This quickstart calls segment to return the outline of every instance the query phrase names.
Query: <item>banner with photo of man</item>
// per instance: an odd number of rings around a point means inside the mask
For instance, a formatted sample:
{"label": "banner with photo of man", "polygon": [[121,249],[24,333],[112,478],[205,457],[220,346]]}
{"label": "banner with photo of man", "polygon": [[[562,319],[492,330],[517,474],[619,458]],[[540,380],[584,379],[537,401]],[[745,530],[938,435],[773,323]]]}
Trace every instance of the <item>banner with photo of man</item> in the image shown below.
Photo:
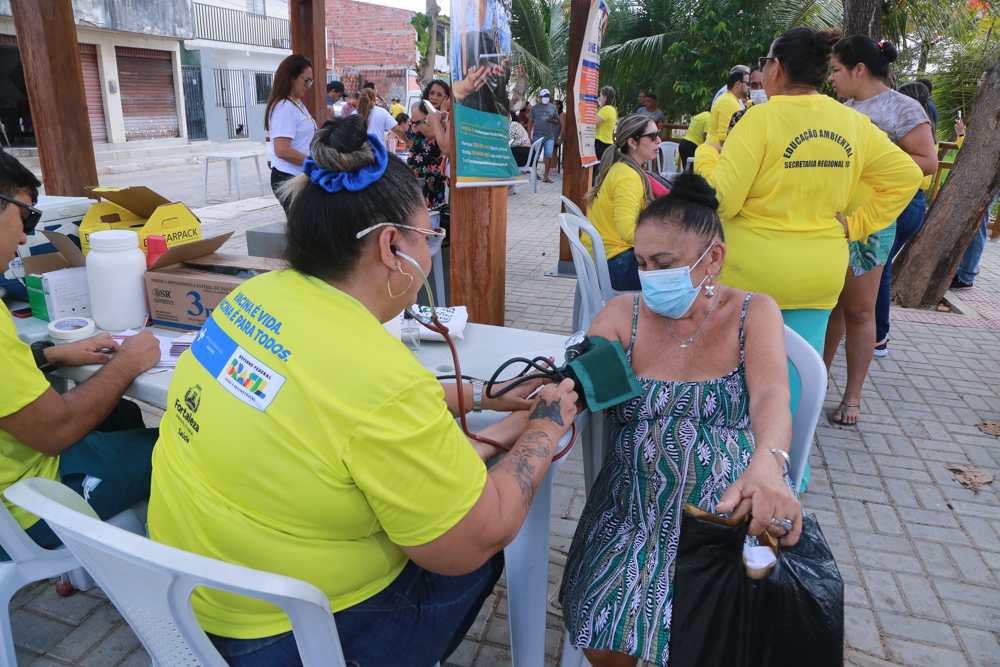
{"label": "banner with photo of man", "polygon": [[584,168],[598,164],[595,141],[596,120],[599,109],[599,76],[601,47],[607,24],[609,9],[604,0],[592,0],[588,16],[582,48],[574,81],[574,102],[576,106],[577,127],[582,164]]}
{"label": "banner with photo of man", "polygon": [[453,0],[451,11],[451,51],[450,58],[456,145],[456,187],[493,186],[521,182],[519,169],[509,147],[509,126],[511,121],[507,88],[511,63],[510,0]]}

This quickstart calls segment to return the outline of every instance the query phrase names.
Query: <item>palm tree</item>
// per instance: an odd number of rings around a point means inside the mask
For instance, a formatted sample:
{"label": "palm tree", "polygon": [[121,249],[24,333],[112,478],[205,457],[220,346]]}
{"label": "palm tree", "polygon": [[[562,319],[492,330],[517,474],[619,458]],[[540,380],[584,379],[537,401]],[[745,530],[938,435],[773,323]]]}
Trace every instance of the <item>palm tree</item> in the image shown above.
{"label": "palm tree", "polygon": [[528,94],[532,94],[543,88],[549,88],[555,97],[559,97],[555,91],[566,91],[567,69],[568,65],[567,50],[569,38],[569,14],[570,8],[568,0],[511,0],[512,65],[524,65],[529,78]]}

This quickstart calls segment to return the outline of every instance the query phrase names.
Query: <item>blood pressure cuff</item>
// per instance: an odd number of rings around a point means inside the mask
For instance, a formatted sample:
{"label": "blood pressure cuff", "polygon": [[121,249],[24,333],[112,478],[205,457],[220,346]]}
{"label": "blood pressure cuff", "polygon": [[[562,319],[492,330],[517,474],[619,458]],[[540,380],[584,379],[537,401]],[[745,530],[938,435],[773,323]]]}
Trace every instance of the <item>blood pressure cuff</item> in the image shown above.
{"label": "blood pressure cuff", "polygon": [[566,365],[563,370],[565,376],[574,380],[577,392],[582,394],[588,408],[593,412],[610,407],[639,396],[643,389],[636,379],[629,362],[619,341],[608,341],[600,337],[590,337],[590,346],[588,350]]}

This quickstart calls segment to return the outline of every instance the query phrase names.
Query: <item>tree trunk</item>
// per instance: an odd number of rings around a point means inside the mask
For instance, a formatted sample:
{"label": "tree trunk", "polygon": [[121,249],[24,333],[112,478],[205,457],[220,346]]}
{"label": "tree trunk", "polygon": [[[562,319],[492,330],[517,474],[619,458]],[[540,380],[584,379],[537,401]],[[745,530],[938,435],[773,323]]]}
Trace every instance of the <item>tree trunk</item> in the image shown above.
{"label": "tree trunk", "polygon": [[882,28],[882,17],[881,0],[843,0],[844,14],[844,37],[860,34],[867,35],[877,40],[881,38]]}
{"label": "tree trunk", "polygon": [[945,183],[939,192],[920,231],[903,248],[895,260],[892,273],[892,288],[904,307],[937,305],[948,288],[966,248],[978,232],[984,217],[984,211],[1000,188],[1000,67],[996,67],[987,80],[975,115],[970,119],[966,140]]}
{"label": "tree trunk", "polygon": [[435,78],[435,66],[437,46],[438,18],[440,10],[436,0],[427,0],[427,14],[432,20],[430,28],[430,40],[426,57],[420,72],[419,81],[420,88],[423,88]]}

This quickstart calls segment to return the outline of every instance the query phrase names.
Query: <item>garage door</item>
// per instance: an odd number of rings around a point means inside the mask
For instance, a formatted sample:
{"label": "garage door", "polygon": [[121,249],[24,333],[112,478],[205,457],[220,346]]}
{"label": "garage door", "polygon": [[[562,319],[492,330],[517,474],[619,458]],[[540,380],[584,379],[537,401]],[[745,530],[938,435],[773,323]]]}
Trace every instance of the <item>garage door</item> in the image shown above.
{"label": "garage door", "polygon": [[116,54],[126,136],[127,140],[136,140],[179,136],[179,129],[171,54],[167,51],[121,47],[116,47]]}
{"label": "garage door", "polygon": [[101,89],[101,79],[98,66],[96,46],[91,44],[80,44],[81,61],[86,99],[93,142],[107,142],[107,131]]}

